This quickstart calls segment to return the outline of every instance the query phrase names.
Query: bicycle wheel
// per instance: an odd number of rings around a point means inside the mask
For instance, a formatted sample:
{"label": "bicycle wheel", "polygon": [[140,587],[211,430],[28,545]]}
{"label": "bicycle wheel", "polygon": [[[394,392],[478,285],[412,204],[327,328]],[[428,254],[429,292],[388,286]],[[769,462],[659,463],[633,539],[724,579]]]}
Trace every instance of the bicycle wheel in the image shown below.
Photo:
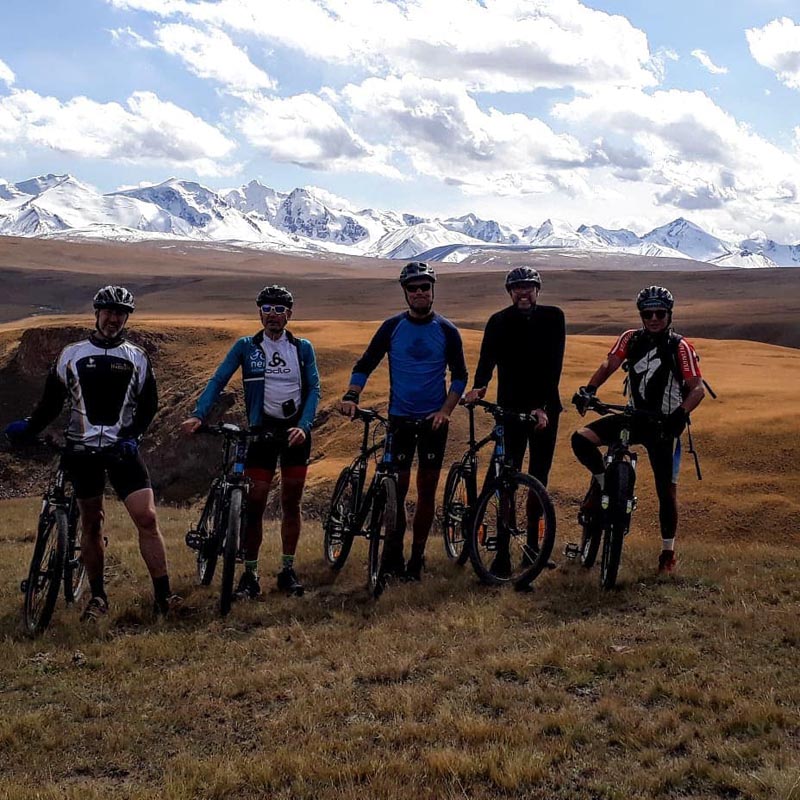
{"label": "bicycle wheel", "polygon": [[328,512],[323,525],[324,535],[324,556],[327,563],[335,570],[340,570],[344,565],[349,555],[353,541],[352,525],[357,511],[358,495],[356,488],[357,476],[350,467],[346,467],[341,472],[335,485]]}
{"label": "bicycle wheel", "polygon": [[494,478],[484,487],[470,521],[469,555],[476,573],[482,582],[493,585],[512,583],[521,586],[530,584],[547,565],[555,543],[556,523],[554,507],[545,487],[534,477],[520,473],[511,473]]}
{"label": "bicycle wheel", "polygon": [[233,587],[236,563],[238,554],[242,516],[242,499],[243,495],[241,487],[230,490],[225,517],[226,523],[220,602],[220,612],[224,616],[230,612],[233,596]]}
{"label": "bicycle wheel", "polygon": [[445,552],[448,558],[455,561],[460,565],[464,564],[468,558],[468,550],[466,546],[466,520],[469,509],[467,486],[467,480],[461,463],[453,463],[450,468],[445,484],[441,520],[441,526]]}
{"label": "bicycle wheel", "polygon": [[200,547],[197,551],[196,562],[197,577],[199,584],[207,586],[211,584],[215,571],[220,551],[220,543],[224,532],[221,527],[222,522],[219,518],[220,492],[217,486],[213,486],[207,497],[196,531],[201,537]]}
{"label": "bicycle wheel", "polygon": [[86,586],[86,570],[80,555],[81,550],[80,537],[77,529],[79,516],[76,501],[73,499],[68,519],[68,526],[67,545],[64,568],[64,593],[66,604],[73,604],[78,602]]}
{"label": "bicycle wheel", "polygon": [[580,562],[584,568],[589,569],[594,565],[598,554],[603,534],[603,528],[601,523],[595,519],[587,519],[582,526],[582,540],[580,550]]}
{"label": "bicycle wheel", "polygon": [[608,506],[605,516],[603,547],[601,557],[601,585],[603,589],[610,590],[615,586],[622,555],[623,540],[629,526],[635,476],[633,469],[627,461],[618,461],[609,466],[606,472],[606,493],[609,499]]}
{"label": "bicycle wheel", "polygon": [[368,591],[377,598],[382,592],[384,588],[380,573],[381,560],[384,546],[387,541],[392,541],[397,534],[398,526],[398,493],[396,480],[392,475],[383,478],[373,503],[369,527],[368,579],[367,583]]}
{"label": "bicycle wheel", "polygon": [[27,579],[25,583],[25,595],[23,611],[23,619],[26,630],[30,635],[35,635],[45,630],[49,623],[55,606],[61,584],[65,560],[68,525],[67,516],[63,509],[57,508],[53,510],[44,510],[39,519],[39,528]]}

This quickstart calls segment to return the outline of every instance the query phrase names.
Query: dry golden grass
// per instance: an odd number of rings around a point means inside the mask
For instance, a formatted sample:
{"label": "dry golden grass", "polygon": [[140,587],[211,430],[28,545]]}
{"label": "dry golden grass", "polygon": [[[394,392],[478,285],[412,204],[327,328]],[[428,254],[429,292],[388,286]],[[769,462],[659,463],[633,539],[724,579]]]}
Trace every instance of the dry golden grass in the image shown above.
{"label": "dry golden grass", "polygon": [[[656,549],[651,537],[635,531],[627,541],[621,589],[601,593],[596,576],[569,564],[541,578],[531,596],[479,587],[472,573],[447,564],[438,541],[430,542],[430,567],[422,584],[394,587],[376,603],[365,596],[365,550],[358,545],[336,581],[320,562],[320,527],[308,524],[299,556],[299,568],[311,588],[304,598],[286,598],[271,590],[259,601],[237,606],[225,621],[216,615],[217,585],[206,589],[191,584],[192,558],[181,539],[192,513],[164,508],[162,515],[176,588],[186,596],[186,609],[178,619],[157,623],[151,617],[147,578],[123,510],[112,503],[109,569],[112,612],[98,627],[80,626],[77,611],[59,606],[49,632],[33,642],[20,634],[18,582],[26,570],[35,501],[6,501],[0,560],[3,716],[0,726],[0,797],[331,798],[457,797],[608,798],[698,797],[797,798],[800,764],[796,655],[800,634],[797,551],[775,544],[691,541],[683,550],[678,578],[656,579],[653,569]],[[278,558],[275,523],[270,524],[261,571],[268,590]]]}

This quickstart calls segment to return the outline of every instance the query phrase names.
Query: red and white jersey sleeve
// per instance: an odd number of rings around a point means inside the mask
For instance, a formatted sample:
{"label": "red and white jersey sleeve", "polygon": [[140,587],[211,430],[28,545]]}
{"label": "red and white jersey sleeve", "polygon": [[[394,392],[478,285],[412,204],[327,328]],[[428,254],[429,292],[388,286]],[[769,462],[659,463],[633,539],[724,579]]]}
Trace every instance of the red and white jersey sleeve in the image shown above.
{"label": "red and white jersey sleeve", "polygon": [[677,353],[677,362],[683,379],[686,380],[693,378],[702,378],[699,366],[699,358],[692,344],[683,337],[678,344]]}
{"label": "red and white jersey sleeve", "polygon": [[624,361],[626,359],[628,351],[628,346],[632,336],[637,332],[637,329],[629,329],[620,335],[608,354],[610,356],[615,356]]}

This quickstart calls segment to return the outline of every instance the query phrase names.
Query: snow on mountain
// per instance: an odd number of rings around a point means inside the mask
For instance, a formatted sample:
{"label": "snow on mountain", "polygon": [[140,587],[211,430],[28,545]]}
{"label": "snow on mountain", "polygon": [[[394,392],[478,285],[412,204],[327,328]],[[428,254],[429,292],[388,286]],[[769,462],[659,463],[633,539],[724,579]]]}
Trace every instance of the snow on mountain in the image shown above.
{"label": "snow on mountain", "polygon": [[231,207],[221,195],[193,181],[184,181],[173,178],[156,185],[124,190],[111,196],[122,196],[153,204],[169,214],[172,219],[181,221],[177,224],[188,226],[191,238],[204,238],[219,240],[261,241],[265,236],[276,241],[284,239],[267,220],[258,221]]}
{"label": "snow on mountain", "polygon": [[47,174],[47,175],[36,177],[14,184],[14,187],[21,193],[33,196],[38,195],[72,177],[66,174],[62,175]]}
{"label": "snow on mountain", "polygon": [[405,259],[412,258],[433,248],[445,245],[460,244],[466,244],[479,245],[484,243],[479,240],[445,228],[441,223],[433,221],[421,223],[392,231],[383,236],[366,254],[378,257],[393,259]]}
{"label": "snow on mountain", "polygon": [[761,269],[779,267],[776,263],[762,254],[752,252],[746,249],[740,251],[716,258],[711,262],[719,266]]}
{"label": "snow on mountain", "polygon": [[[41,185],[47,186],[41,192],[15,208],[8,214],[0,218],[0,233],[7,235],[34,236],[70,229],[80,229],[99,224],[110,224],[126,228],[152,231],[162,233],[187,233],[188,229],[174,230],[170,217],[159,208],[130,198],[100,194],[92,188],[67,175],[61,176],[58,181],[42,181]],[[33,188],[38,178],[15,186]]]}
{"label": "snow on mountain", "polygon": [[0,178],[0,201],[14,201],[22,198],[27,199],[27,195],[16,188],[16,186]]}
{"label": "snow on mountain", "polygon": [[283,201],[278,208],[274,218],[276,227],[287,233],[334,244],[345,245],[356,245],[371,237],[369,229],[357,219],[356,215],[338,212],[328,207],[308,189],[298,188],[292,191]]}
{"label": "snow on mountain", "polygon": [[736,247],[708,233],[698,226],[683,218],[679,218],[666,225],[658,227],[641,237],[645,241],[676,250],[685,255],[700,261],[707,261],[726,256],[736,251]]}
{"label": "snow on mountain", "polygon": [[778,266],[800,266],[800,244],[780,244],[770,239],[762,231],[757,231],[748,238],[740,242],[741,249],[750,253],[761,255]]}
{"label": "snow on mountain", "polygon": [[445,228],[485,242],[504,244],[519,244],[519,236],[509,228],[493,220],[483,220],[471,213],[461,217],[444,219],[441,223]]}
{"label": "snow on mountain", "polygon": [[582,224],[576,232],[589,241],[600,247],[608,246],[617,247],[637,247],[641,242],[640,238],[630,230],[624,229],[607,229],[598,225],[587,226]]}
{"label": "snow on mountain", "polygon": [[591,241],[579,232],[568,222],[561,220],[546,219],[538,228],[529,227],[522,230],[520,238],[522,242],[541,247],[569,248],[592,249],[593,245]]}
{"label": "snow on mountain", "polygon": [[277,210],[287,195],[279,192],[255,180],[251,180],[247,185],[221,193],[224,200],[233,207],[244,213],[254,212],[265,217],[270,221],[274,221]]}
{"label": "snow on mountain", "polygon": [[429,252],[432,259],[461,260],[474,247],[547,247],[584,252],[614,252],[673,258],[689,258],[725,266],[749,267],[800,266],[800,244],[778,244],[759,231],[737,244],[714,236],[681,217],[640,237],[628,229],[608,229],[598,225],[574,227],[563,220],[548,219],[538,226],[517,228],[470,213],[460,217],[430,220],[411,213],[356,208],[347,200],[312,185],[283,193],[254,180],[237,188],[216,192],[198,183],[174,178],[155,185],[140,186],[103,195],[69,175],[48,174],[12,184],[0,179],[0,235],[103,238],[134,242],[146,238],[179,238],[306,253],[330,252],[402,259]]}

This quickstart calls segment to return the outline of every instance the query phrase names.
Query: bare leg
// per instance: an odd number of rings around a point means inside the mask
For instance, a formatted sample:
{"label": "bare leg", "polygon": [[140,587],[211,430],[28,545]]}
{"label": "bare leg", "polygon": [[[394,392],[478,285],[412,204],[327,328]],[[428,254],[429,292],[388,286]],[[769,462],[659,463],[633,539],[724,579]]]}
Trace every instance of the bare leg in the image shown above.
{"label": "bare leg", "polygon": [[165,577],[168,573],[165,545],[158,524],[153,492],[151,488],[144,488],[133,492],[125,498],[124,503],[128,512],[138,531],[140,551],[152,579]]}

